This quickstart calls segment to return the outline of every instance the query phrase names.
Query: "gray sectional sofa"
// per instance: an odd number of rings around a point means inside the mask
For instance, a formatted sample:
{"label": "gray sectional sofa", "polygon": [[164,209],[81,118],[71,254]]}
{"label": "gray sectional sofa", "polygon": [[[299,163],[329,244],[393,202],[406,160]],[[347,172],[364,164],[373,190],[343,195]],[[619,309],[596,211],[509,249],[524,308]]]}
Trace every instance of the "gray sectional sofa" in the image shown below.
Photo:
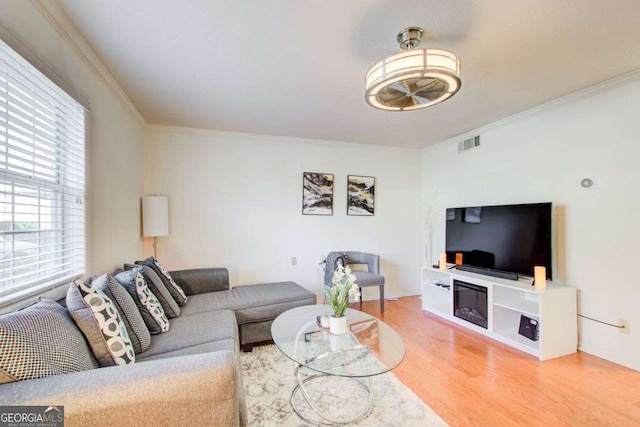
{"label": "gray sectional sofa", "polygon": [[65,425],[182,425],[186,424],[226,426],[247,424],[246,405],[239,360],[240,344],[247,349],[258,343],[271,340],[270,325],[277,315],[293,307],[317,303],[315,294],[292,282],[286,282],[241,286],[230,289],[227,270],[223,268],[174,271],[170,274],[188,296],[188,303],[182,307],[182,316],[170,320],[170,331],[152,336],[150,348],[136,356],[136,362],[128,365],[108,367],[3,384],[0,385],[0,405],[65,405]]}

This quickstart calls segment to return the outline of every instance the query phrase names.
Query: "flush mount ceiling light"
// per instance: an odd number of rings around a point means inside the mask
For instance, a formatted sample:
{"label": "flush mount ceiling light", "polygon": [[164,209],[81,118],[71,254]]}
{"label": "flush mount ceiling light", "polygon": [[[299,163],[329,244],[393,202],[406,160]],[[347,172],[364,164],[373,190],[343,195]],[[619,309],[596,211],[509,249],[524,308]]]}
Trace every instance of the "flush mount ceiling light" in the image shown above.
{"label": "flush mount ceiling light", "polygon": [[418,27],[409,27],[400,31],[397,37],[400,47],[406,51],[389,57],[375,64],[366,74],[365,81],[366,92],[365,97],[367,103],[377,109],[396,111],[405,111],[425,108],[444,101],[457,93],[461,85],[459,75],[461,64],[460,60],[456,54],[447,50],[435,49],[415,49],[420,43],[424,30]]}

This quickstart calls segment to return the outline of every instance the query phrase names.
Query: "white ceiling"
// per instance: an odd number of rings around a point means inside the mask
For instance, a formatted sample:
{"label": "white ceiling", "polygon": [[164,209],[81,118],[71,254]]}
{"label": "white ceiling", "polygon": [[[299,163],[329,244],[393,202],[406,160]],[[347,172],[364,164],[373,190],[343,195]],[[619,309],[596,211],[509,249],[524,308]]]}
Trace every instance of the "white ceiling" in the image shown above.
{"label": "white ceiling", "polygon": [[[428,146],[614,77],[640,68],[640,2],[636,0],[415,0],[399,1],[369,0],[265,0],[261,1],[161,0],[58,0],[59,4],[149,123],[239,132],[408,147]],[[462,91],[443,104],[412,112],[383,112],[366,105],[364,98],[364,76],[370,65],[400,50],[395,40],[398,31],[408,26],[422,26],[426,31],[422,46],[454,50],[462,58]]]}

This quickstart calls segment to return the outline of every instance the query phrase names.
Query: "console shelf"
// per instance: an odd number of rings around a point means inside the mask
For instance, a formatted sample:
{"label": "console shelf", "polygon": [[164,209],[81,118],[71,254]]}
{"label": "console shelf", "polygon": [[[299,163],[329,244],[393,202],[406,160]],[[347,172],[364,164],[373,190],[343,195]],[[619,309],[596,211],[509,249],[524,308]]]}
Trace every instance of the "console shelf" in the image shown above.
{"label": "console shelf", "polygon": [[524,303],[510,304],[498,303],[494,302],[494,307],[499,307],[518,312],[526,315],[530,317],[538,317],[538,308],[537,304],[531,303],[526,304]]}
{"label": "console shelf", "polygon": [[[522,351],[525,351],[531,353],[538,351],[538,345],[536,341],[533,341],[519,334],[517,328],[510,329],[506,329],[500,330],[495,331],[495,334],[506,339],[510,343],[517,343],[518,345],[510,344],[514,347],[519,348],[522,346],[526,348]],[[529,348],[532,351],[528,351]]]}
{"label": "console shelf", "polygon": [[[523,279],[516,281],[456,270],[442,270],[424,267],[423,274],[422,297],[422,309],[487,336],[544,360],[574,353],[577,347],[577,311],[576,288],[549,283],[546,290],[539,290],[531,285],[531,279]],[[488,325],[487,329],[453,316],[454,302],[453,279],[487,288],[487,309]],[[519,334],[520,319],[523,315],[539,322],[539,339],[535,341]]]}

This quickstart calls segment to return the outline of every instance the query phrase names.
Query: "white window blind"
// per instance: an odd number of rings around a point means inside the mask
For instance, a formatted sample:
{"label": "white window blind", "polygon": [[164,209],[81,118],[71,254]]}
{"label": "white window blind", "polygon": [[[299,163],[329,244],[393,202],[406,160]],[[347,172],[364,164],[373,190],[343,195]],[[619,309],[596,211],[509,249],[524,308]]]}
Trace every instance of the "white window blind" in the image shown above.
{"label": "white window blind", "polygon": [[0,305],[35,294],[62,284],[85,272],[85,111],[83,107],[4,43],[0,40]]}

